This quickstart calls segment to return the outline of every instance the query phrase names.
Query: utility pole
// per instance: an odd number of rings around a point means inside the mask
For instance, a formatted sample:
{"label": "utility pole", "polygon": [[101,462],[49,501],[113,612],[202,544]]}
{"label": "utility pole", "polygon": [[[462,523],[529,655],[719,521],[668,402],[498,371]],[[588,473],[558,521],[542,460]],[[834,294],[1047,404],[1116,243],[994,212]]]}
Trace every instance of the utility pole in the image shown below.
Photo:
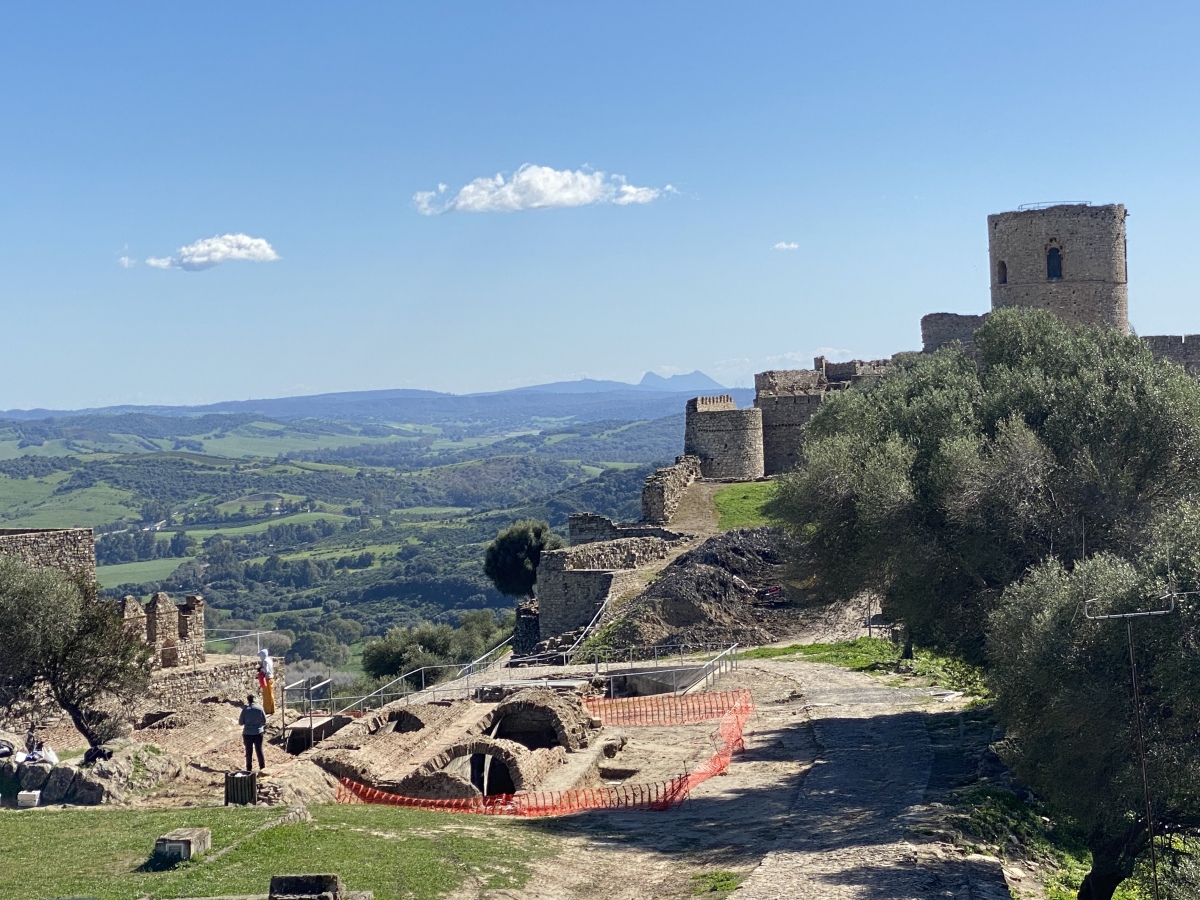
{"label": "utility pole", "polygon": [[1113,614],[1097,614],[1092,611],[1099,601],[1095,598],[1084,602],[1084,613],[1086,618],[1092,621],[1125,620],[1131,669],[1137,739],[1137,747],[1141,773],[1146,820],[1152,864],[1152,874],[1155,900],[1160,900],[1160,893],[1157,868],[1157,856],[1152,805],[1146,762],[1139,680],[1132,627],[1134,619],[1165,615],[1175,612],[1177,597],[1184,594],[1169,591],[1154,601],[1159,605],[1155,609]]}

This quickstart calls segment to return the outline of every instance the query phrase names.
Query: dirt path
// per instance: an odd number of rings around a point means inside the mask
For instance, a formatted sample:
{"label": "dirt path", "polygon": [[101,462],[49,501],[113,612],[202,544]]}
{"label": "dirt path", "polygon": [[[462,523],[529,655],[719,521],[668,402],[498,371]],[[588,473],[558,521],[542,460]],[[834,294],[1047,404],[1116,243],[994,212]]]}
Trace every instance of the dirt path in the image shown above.
{"label": "dirt path", "polygon": [[963,857],[945,844],[920,843],[912,827],[922,819],[932,756],[923,707],[934,706],[932,698],[913,689],[891,687],[876,678],[802,660],[774,660],[749,662],[720,681],[721,690],[748,686],[753,692],[757,709],[747,728],[745,753],[736,755],[727,775],[703,783],[682,807],[665,813],[601,813],[523,823],[562,841],[554,856],[534,861],[530,883],[523,890],[467,891],[462,897],[516,900],[643,900],[650,897],[677,900],[692,896],[706,874],[734,872],[746,879],[732,900],[811,898],[815,900],[920,900],[945,897],[957,900],[1009,900],[1001,871],[996,861]]}
{"label": "dirt path", "polygon": [[943,897],[958,900],[1000,900],[1009,896],[999,864],[982,858],[964,858],[935,845],[913,844],[914,829],[925,815],[923,801],[930,778],[932,755],[922,707],[930,699],[914,690],[886,686],[873,678],[814,663],[804,667],[803,690],[815,737],[821,748],[819,762],[810,772],[774,848],[734,896],[735,900],[775,900],[779,898],[810,897],[831,900],[902,900]]}
{"label": "dirt path", "polygon": [[712,498],[722,488],[728,487],[729,483],[709,482],[693,482],[687,489],[668,526],[672,529],[691,534],[710,536],[721,532],[717,525],[719,517]]}

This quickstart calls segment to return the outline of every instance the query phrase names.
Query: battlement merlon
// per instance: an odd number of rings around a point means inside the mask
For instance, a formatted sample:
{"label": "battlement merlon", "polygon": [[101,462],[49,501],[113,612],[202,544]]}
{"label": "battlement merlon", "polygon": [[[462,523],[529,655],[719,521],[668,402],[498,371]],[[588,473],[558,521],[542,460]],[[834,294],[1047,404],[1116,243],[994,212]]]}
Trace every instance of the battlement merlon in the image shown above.
{"label": "battlement merlon", "polygon": [[693,398],[687,401],[686,412],[717,412],[737,409],[737,405],[730,395],[720,395],[716,396],[703,396]]}

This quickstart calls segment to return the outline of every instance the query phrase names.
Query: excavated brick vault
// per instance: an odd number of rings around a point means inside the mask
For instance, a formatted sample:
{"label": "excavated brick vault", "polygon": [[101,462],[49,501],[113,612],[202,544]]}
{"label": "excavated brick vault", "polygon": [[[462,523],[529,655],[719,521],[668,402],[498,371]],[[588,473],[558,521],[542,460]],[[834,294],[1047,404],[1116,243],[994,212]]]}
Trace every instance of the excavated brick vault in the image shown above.
{"label": "excavated brick vault", "polygon": [[501,815],[543,816],[603,808],[664,809],[684,800],[693,786],[727,769],[733,754],[742,748],[742,731],[753,707],[748,690],[609,699],[544,688],[523,688],[498,703],[451,701],[391,706],[358,721],[305,755],[340,779],[339,800]]}

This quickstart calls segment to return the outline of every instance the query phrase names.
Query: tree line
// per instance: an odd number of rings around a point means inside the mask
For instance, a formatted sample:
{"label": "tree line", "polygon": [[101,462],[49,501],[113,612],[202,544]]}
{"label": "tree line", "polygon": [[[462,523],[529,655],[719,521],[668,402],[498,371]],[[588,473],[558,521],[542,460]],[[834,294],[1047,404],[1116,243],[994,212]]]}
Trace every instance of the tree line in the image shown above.
{"label": "tree line", "polygon": [[[1107,900],[1131,874],[1151,834],[1197,834],[1200,827],[1200,653],[1200,608],[1186,592],[1200,590],[1200,384],[1173,363],[1156,362],[1140,339],[1108,328],[1070,328],[1045,311],[997,310],[975,336],[975,348],[955,346],[899,361],[872,389],[831,395],[809,422],[800,466],[783,479],[769,512],[798,538],[797,565],[831,598],[873,590],[884,598],[884,613],[907,624],[911,642],[946,650],[984,667],[1006,734],[1002,752],[1018,777],[1051,804],[1091,850],[1093,865],[1079,893],[1080,900]],[[1136,629],[1147,757],[1154,801],[1147,819],[1135,751],[1136,730],[1125,629],[1084,617],[1084,601],[1109,614],[1145,609],[1177,591],[1176,614],[1141,620]]]}

